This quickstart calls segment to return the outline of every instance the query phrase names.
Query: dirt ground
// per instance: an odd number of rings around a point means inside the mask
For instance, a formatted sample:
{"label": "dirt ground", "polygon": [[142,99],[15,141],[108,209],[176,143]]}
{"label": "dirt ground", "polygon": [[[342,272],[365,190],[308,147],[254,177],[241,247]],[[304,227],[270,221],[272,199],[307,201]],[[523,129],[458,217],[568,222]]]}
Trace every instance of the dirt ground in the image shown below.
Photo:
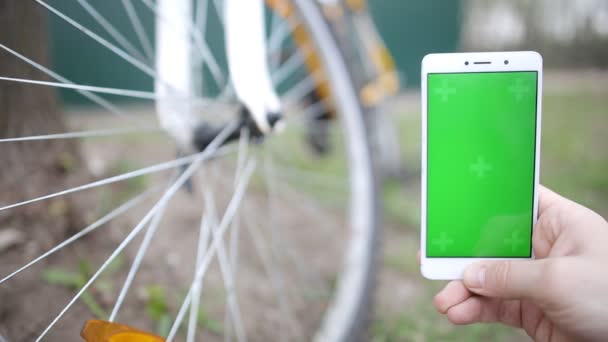
{"label": "dirt ground", "polygon": [[[322,208],[311,196],[287,188],[278,190],[271,208],[260,174],[255,174],[239,218],[238,231],[239,256],[235,282],[244,327],[250,341],[309,340],[318,325],[340,265],[345,230],[342,209]],[[193,279],[201,215],[204,205],[203,190],[210,188],[215,195],[219,221],[233,190],[234,158],[215,162],[196,174],[192,191],[180,190],[170,202],[116,321],[153,332],[166,333],[167,323],[172,322]],[[41,275],[49,271],[78,272],[84,262],[96,270],[143,217],[160,196],[153,194],[149,199],[115,220],[7,281],[0,288],[0,336],[9,341],[30,341],[36,338],[76,292],[76,288],[50,282]],[[94,180],[176,158],[175,146],[164,135],[155,133],[150,135],[87,139],[82,142],[83,155]],[[216,257],[205,279],[201,306],[202,320],[199,324],[199,334],[209,340],[222,340],[224,332],[231,331],[224,321],[227,293]],[[100,216],[99,211],[115,207],[148,187],[167,184],[170,171],[147,176],[140,182],[129,181],[87,191],[86,196],[101,209],[90,212],[90,223]],[[144,235],[145,230],[127,246],[119,269],[102,274],[89,291],[97,304],[107,313],[111,310]],[[90,306],[78,300],[45,338],[49,341],[80,341],[79,332],[86,320],[94,317]],[[0,274],[3,276],[50,248],[48,241],[28,241],[1,251]],[[74,130],[120,127],[122,120],[76,109],[69,116]],[[146,108],[129,110],[136,116],[148,120],[151,114]],[[151,298],[150,288],[161,289],[163,298]],[[177,340],[185,339],[185,323]],[[270,271],[265,267],[261,254],[272,267]],[[279,300],[287,301],[287,307],[279,305]],[[259,160],[257,169],[264,169]],[[284,293],[281,300],[276,293]],[[37,229],[46,229],[42,223]]]}

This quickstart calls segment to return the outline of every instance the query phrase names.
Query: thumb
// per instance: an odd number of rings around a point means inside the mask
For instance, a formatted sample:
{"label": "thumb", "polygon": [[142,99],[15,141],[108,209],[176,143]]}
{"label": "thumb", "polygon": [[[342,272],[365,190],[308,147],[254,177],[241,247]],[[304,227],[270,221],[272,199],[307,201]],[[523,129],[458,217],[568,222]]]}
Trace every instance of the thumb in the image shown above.
{"label": "thumb", "polygon": [[465,270],[464,277],[464,284],[470,291],[484,296],[511,299],[527,298],[538,299],[542,294],[542,271],[545,264],[544,260],[509,260],[505,261],[480,262],[471,265]]}

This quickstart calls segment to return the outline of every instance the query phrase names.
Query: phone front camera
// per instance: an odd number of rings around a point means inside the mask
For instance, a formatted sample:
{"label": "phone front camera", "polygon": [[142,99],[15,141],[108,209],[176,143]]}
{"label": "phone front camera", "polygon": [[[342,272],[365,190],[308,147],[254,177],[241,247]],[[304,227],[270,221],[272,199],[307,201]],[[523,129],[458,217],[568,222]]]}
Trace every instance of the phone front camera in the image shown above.
{"label": "phone front camera", "polygon": [[465,66],[468,65],[470,64],[468,63],[470,62],[466,61],[464,62]]}
{"label": "phone front camera", "polygon": [[509,61],[508,60],[504,60],[504,64],[507,65],[509,64]]}

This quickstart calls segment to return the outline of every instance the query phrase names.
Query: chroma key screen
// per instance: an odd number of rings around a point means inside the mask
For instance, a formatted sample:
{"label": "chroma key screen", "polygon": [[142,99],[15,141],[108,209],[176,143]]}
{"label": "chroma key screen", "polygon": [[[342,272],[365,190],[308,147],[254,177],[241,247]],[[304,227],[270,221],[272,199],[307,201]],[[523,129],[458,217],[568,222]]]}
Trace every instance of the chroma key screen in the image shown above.
{"label": "chroma key screen", "polygon": [[428,74],[427,147],[427,257],[530,257],[533,219],[533,202],[537,107],[537,71],[517,72],[439,73]]}

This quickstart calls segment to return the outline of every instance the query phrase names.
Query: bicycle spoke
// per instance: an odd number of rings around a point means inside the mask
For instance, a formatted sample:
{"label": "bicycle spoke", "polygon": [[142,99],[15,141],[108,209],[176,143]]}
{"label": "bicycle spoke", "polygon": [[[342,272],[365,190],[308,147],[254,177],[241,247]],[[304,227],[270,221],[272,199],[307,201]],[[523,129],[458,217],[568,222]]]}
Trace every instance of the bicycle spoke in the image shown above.
{"label": "bicycle spoke", "polygon": [[282,21],[280,25],[275,28],[268,39],[268,50],[271,55],[277,51],[285,40],[292,32],[292,26],[286,21]]}
{"label": "bicycle spoke", "polygon": [[[260,229],[250,221],[246,221],[243,225],[246,231],[251,238],[254,248],[260,259],[265,272],[270,280],[272,288],[274,288],[281,313],[286,321],[288,326],[296,336],[302,337],[301,329],[298,326],[293,309],[288,299],[285,287],[285,283],[283,274],[276,262],[275,258],[273,258],[266,252],[272,249],[267,245],[262,237]],[[281,340],[290,340],[285,335]]]}
{"label": "bicycle spoke", "polygon": [[[187,342],[194,342],[196,338],[196,332],[198,325],[199,306],[202,288],[202,279],[198,281],[193,282],[193,298],[190,307],[190,313],[187,334]],[[203,211],[201,218],[201,222],[199,226],[199,233],[195,271],[196,272],[204,256],[205,251],[209,242],[210,230],[211,229],[209,220],[207,217],[207,212]]]}
{"label": "bicycle spoke", "polygon": [[1,284],[54,253],[66,247],[75,241],[90,233],[139,204],[146,198],[159,189],[155,188],[152,188],[139,195],[132,198],[91,224],[72,236],[28,263],[1,279],[0,284]]}
{"label": "bicycle spoke", "polygon": [[90,30],[42,0],[33,0],[54,14],[91,38],[111,51],[116,54],[135,67],[155,79],[158,79],[155,71],[126,52]]}
{"label": "bicycle spoke", "polygon": [[48,140],[67,139],[82,138],[101,137],[131,134],[146,133],[157,133],[163,131],[157,127],[142,127],[140,128],[121,128],[97,130],[73,132],[32,136],[9,138],[0,139],[0,143],[14,142],[31,141]]}
{"label": "bicycle spoke", "polygon": [[[252,173],[255,167],[255,162],[250,161],[246,167],[242,177],[239,181],[237,188],[232,197],[216,231],[217,234],[213,235],[211,244],[204,257],[200,265],[195,272],[195,280],[203,278],[214,254],[217,252],[218,246],[223,240],[225,232],[228,229],[233,218],[239,208]],[[193,287],[191,286],[182,304],[170,331],[167,342],[170,342],[174,338],[192,298]]]}
{"label": "bicycle spoke", "polygon": [[[279,246],[283,246],[284,254],[296,267],[295,268],[302,279],[311,278],[310,273],[306,268],[301,261],[301,257],[302,253],[298,252],[296,246],[290,243],[288,238],[287,240],[283,234],[287,232],[277,227],[275,215],[278,211],[276,201],[278,197],[278,183],[280,179],[275,175],[274,162],[271,155],[266,154],[264,161],[264,183],[267,190],[267,210],[269,223],[269,227],[271,231],[271,251],[277,255],[280,249]],[[311,217],[319,217],[323,211],[320,207],[319,210],[313,213]],[[300,203],[306,207],[308,201],[297,200],[293,203]],[[321,283],[320,279],[314,279],[314,283]]]}
{"label": "bicycle spoke", "polygon": [[[194,27],[200,29],[200,34],[203,40],[204,40],[206,36],[207,24],[208,0],[197,0],[196,5],[194,21]],[[194,79],[194,86],[195,94],[202,95],[204,92],[204,82],[205,80],[203,76],[204,64],[204,59],[201,54],[197,59],[192,62],[193,67],[192,68],[192,73],[199,75],[199,77]]]}
{"label": "bicycle spoke", "polygon": [[92,92],[136,98],[152,100],[157,100],[157,95],[152,92],[132,90],[113,88],[100,87],[94,86],[62,83],[27,79],[6,77],[0,77],[0,80],[22,83],[55,87],[60,88],[89,91]]}
{"label": "bicycle spoke", "polygon": [[[290,239],[283,235],[276,225],[275,213],[281,211],[276,208],[282,199],[279,199],[279,194],[286,195],[283,191],[290,190],[289,199],[284,203],[299,203],[298,210],[302,212],[304,217],[314,217],[323,223],[323,228],[339,226],[337,222],[334,222],[330,225],[326,224],[329,220],[324,213],[325,209],[304,198],[298,191],[286,185],[281,177],[277,177],[272,170],[272,176],[264,176],[263,179],[267,190],[267,201],[268,207],[263,208],[259,207],[253,208],[245,205],[242,209],[242,215],[248,219],[243,221],[245,225],[260,216],[260,212],[265,212],[268,218],[268,225],[274,235],[270,250],[276,258],[285,259],[285,257],[295,265],[296,269],[303,280],[310,278],[310,273],[300,261],[304,259],[297,250],[296,246],[290,244]],[[231,180],[225,174],[221,174],[214,175],[220,178],[215,180],[223,187],[230,187]],[[321,284],[320,277],[314,281]],[[272,185],[266,185],[272,180]],[[285,252],[279,254],[279,249]],[[325,286],[319,286],[319,288],[325,288]],[[267,167],[265,162],[265,173]]]}
{"label": "bicycle spoke", "polygon": [[[60,82],[67,84],[76,84],[38,63],[15,51],[0,43],[0,48],[6,51],[32,66],[46,74],[52,78]],[[88,91],[78,89],[76,91],[86,98],[99,105],[114,114],[121,117],[125,117],[131,120],[135,120],[133,118],[129,118],[127,114],[124,113],[106,100]]]}
{"label": "bicycle spoke", "polygon": [[275,72],[272,77],[273,81],[275,85],[279,85],[283,82],[299,68],[299,67],[304,65],[304,61],[309,57],[311,53],[311,49],[296,49]]}
{"label": "bicycle spoke", "polygon": [[[283,21],[282,17],[275,11],[272,11],[272,17],[271,21],[270,32],[275,32],[279,26]],[[276,69],[280,62],[280,51],[273,53],[269,53],[270,61],[269,65],[271,69]],[[280,50],[283,44],[281,42],[275,50]],[[267,44],[270,48],[270,35],[267,40]]]}
{"label": "bicycle spoke", "polygon": [[293,129],[302,132],[302,131],[307,132],[310,130],[309,124],[310,120],[313,120],[331,111],[328,104],[324,100],[320,100],[312,104],[309,104],[308,106],[298,110],[297,115],[287,115],[285,120],[288,125]]}
{"label": "bicycle spoke", "polygon": [[68,84],[64,83],[27,79],[7,77],[0,77],[0,80],[21,83],[69,89],[108,94],[113,95],[157,101],[167,99],[173,100],[188,101],[193,105],[200,104],[208,105],[218,102],[214,99],[214,100],[197,97],[185,97],[173,95],[169,96],[159,96],[153,92],[134,90],[114,88],[85,85],[81,85],[72,83]]}
{"label": "bicycle spoke", "polygon": [[40,341],[82,295],[109,265],[126,247],[141,231],[157,212],[159,212],[167,203],[170,199],[192,175],[202,162],[200,154],[192,163],[163,195],[159,200],[121,243],[94,274],[51,322],[37,338],[36,342]]}
{"label": "bicycle spoke", "polygon": [[301,116],[309,119],[313,119],[318,117],[322,114],[328,112],[328,107],[324,100],[320,100],[316,102],[303,109],[302,112]]}
{"label": "bicycle spoke", "polygon": [[[154,217],[146,233],[134,260],[121,291],[110,316],[109,321],[114,321],[130,287],[147,251],[166,209],[166,202]],[[215,142],[217,144],[217,139],[225,132],[221,132],[216,139],[208,148],[213,148],[212,144]],[[186,173],[187,170],[183,172]]]}
{"label": "bicycle spoke", "polygon": [[[275,175],[273,158],[267,153],[264,158],[264,168],[263,172],[264,180],[264,184],[266,189],[267,201],[267,209],[269,225],[271,232],[271,240],[272,250],[276,250],[277,246],[286,246],[287,243],[282,236],[282,231],[278,229],[275,215],[277,206],[276,201],[277,197],[276,182],[277,178]],[[294,250],[290,247],[285,249],[289,255],[294,256],[290,253]],[[301,268],[298,262],[298,269],[302,269]]]}
{"label": "bicycle spoke", "polygon": [[[196,3],[196,9],[194,23],[195,23],[195,27],[204,30],[206,29],[206,25],[208,8],[208,0],[197,0]],[[205,37],[204,31],[201,36]]]}
{"label": "bicycle spoke", "polygon": [[[232,222],[229,240],[229,268],[231,271],[230,275],[232,283],[236,284],[236,279],[238,267],[239,238],[240,232],[240,219],[241,215],[237,213]],[[245,128],[241,130],[241,135],[239,141],[239,149],[237,159],[237,164],[235,170],[235,175],[233,185],[236,188],[239,179],[243,171],[248,154],[249,136],[249,130]],[[231,341],[232,339],[230,335],[231,330],[229,329],[231,321],[231,315],[234,315],[231,309],[226,312],[225,320],[227,329],[225,336],[225,341]]]}
{"label": "bicycle spoke", "polygon": [[[229,310],[226,311],[225,340],[229,341],[232,340],[230,333],[231,331],[230,326],[234,323],[234,329],[237,337],[237,341],[246,341],[246,337],[242,323],[242,317],[240,311],[236,294],[234,271],[229,260],[224,247],[223,237],[218,246],[217,254],[220,270],[226,291]],[[209,217],[212,238],[215,238],[217,223],[217,216],[213,197],[209,191],[205,191],[205,195],[206,211]],[[234,219],[238,217],[236,215]]]}
{"label": "bicycle spoke", "polygon": [[221,25],[224,26],[224,19],[225,21],[224,15],[223,0],[213,0],[213,4],[218,18]]}
{"label": "bicycle spoke", "polygon": [[314,201],[302,201],[302,192],[287,182],[285,177],[276,176],[276,172],[274,175],[275,183],[275,194],[279,194],[286,199],[289,198],[288,202],[293,202],[302,203],[302,205],[298,206],[298,210],[303,213],[303,216],[310,217],[315,217],[320,223],[318,227],[326,228],[326,232],[329,227],[338,227],[342,225],[326,213],[322,214],[326,211],[321,205]]}
{"label": "bicycle spoke", "polygon": [[139,17],[136,12],[131,1],[132,0],[122,0],[122,5],[126,12],[131,25],[134,30],[139,41],[149,62],[153,62],[154,58],[152,57],[154,56],[152,46],[150,40],[147,35]]}
{"label": "bicycle spoke", "polygon": [[155,165],[132,171],[83,185],[57,192],[20,202],[0,207],[0,211],[9,209],[48,199],[57,197],[88,189],[97,187],[152,173],[154,173],[174,168],[191,163],[199,158],[206,160],[225,154],[225,149],[214,155],[215,149],[210,153],[208,149],[202,152]]}
{"label": "bicycle spoke", "polygon": [[313,91],[321,80],[323,76],[321,72],[317,70],[316,72],[308,74],[305,78],[300,81],[288,91],[284,95],[284,103],[292,104],[299,103],[301,100],[303,98]]}
{"label": "bicycle spoke", "polygon": [[[234,184],[235,191],[238,184],[238,181],[242,175],[248,155],[249,137],[249,130],[245,128],[242,129],[239,141],[239,147],[237,159],[237,165],[235,173]],[[231,268],[236,271],[237,268],[238,251],[239,231],[240,215],[237,214],[232,223],[230,246],[230,256]]]}
{"label": "bicycle spoke", "polygon": [[93,17],[100,26],[125,50],[133,56],[137,58],[141,61],[145,61],[147,59],[109,22],[86,0],[77,0],[79,3],[91,17]]}
{"label": "bicycle spoke", "polygon": [[154,236],[166,209],[166,205],[163,205],[154,216],[148,228],[134,260],[133,261],[122,288],[108,321],[112,322],[114,321],[132,283],[137,273],[145,255]]}

